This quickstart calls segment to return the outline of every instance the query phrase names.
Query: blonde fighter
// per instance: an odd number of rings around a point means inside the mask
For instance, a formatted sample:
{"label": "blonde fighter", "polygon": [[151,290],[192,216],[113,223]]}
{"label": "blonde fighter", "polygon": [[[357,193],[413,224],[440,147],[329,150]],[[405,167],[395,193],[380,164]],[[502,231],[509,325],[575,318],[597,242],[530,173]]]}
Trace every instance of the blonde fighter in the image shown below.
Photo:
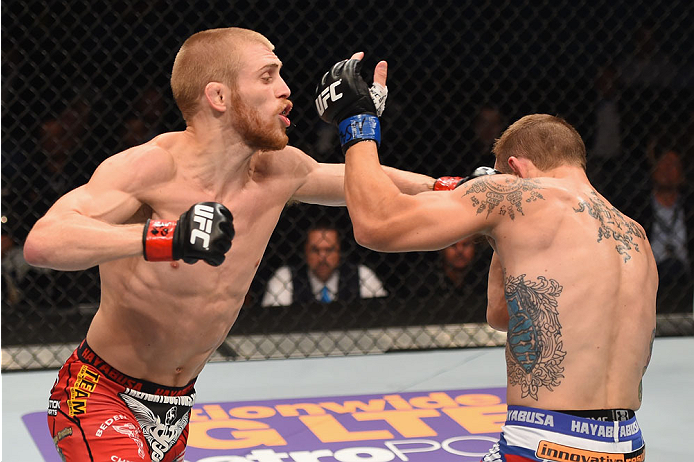
{"label": "blonde fighter", "polygon": [[[33,226],[24,246],[26,260],[33,265],[61,270],[80,270],[99,265],[101,278],[101,302],[84,341],[62,368],[51,394],[48,421],[57,449],[67,461],[104,460],[114,455],[123,460],[139,460],[140,443],[144,443],[152,461],[182,460],[188,431],[186,424],[195,395],[193,383],[212,353],[222,343],[234,322],[283,208],[289,200],[326,205],[344,205],[344,164],[321,164],[288,143],[286,130],[290,125],[290,90],[280,74],[282,65],[265,36],[249,30],[232,28],[202,31],[187,39],[176,56],[171,77],[172,91],[188,127],[184,131],[165,133],[148,142],[110,157],[99,166],[88,183],[66,194]],[[433,189],[434,178],[384,167],[384,173],[409,194]],[[139,429],[139,441],[116,430],[129,422]],[[103,424],[118,415],[118,426]],[[137,413],[131,404],[136,401],[142,403]]]}

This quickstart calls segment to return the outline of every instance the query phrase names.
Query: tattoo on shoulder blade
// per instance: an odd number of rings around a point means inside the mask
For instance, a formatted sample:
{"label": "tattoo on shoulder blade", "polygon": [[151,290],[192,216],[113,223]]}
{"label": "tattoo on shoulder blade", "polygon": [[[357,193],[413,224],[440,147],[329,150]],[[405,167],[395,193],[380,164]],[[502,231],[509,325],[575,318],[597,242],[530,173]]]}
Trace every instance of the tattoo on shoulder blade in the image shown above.
{"label": "tattoo on shoulder blade", "polygon": [[516,178],[507,175],[502,180],[490,177],[481,177],[469,185],[463,196],[470,196],[472,203],[477,209],[477,215],[487,210],[487,218],[497,207],[499,215],[507,215],[513,220],[518,212],[523,215],[523,202],[529,203],[544,198],[540,192],[542,187],[536,180]]}
{"label": "tattoo on shoulder blade", "polygon": [[509,384],[521,386],[521,398],[530,397],[538,401],[538,392],[541,387],[551,391],[560,384],[564,369],[561,365],[566,354],[562,349],[563,344],[557,308],[558,304],[557,300],[564,288],[555,280],[539,276],[536,282],[525,280],[525,273],[517,277],[508,276],[505,281],[505,296],[510,316],[507,339],[506,356]]}
{"label": "tattoo on shoulder blade", "polygon": [[600,221],[597,242],[601,242],[604,238],[607,240],[611,238],[615,240],[617,244],[615,247],[618,253],[623,256],[625,264],[631,257],[629,251],[633,250],[637,252],[640,252],[638,243],[634,242],[634,236],[641,239],[645,238],[643,231],[638,227],[636,223],[624,216],[619,210],[603,201],[595,192],[591,192],[591,196],[588,201],[583,200],[579,202],[578,207],[573,209],[577,214],[586,211],[592,217]]}

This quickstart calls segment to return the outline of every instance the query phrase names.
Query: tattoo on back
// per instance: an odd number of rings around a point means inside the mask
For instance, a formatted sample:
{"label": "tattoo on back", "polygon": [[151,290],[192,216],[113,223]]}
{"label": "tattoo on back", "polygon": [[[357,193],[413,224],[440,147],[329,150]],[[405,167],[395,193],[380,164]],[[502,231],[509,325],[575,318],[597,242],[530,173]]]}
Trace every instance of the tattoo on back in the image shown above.
{"label": "tattoo on back", "polygon": [[557,308],[558,304],[557,299],[561,294],[563,287],[555,280],[539,276],[536,282],[525,280],[525,273],[517,277],[508,276],[505,281],[505,294],[510,316],[507,339],[506,356],[509,384],[521,386],[521,398],[530,397],[538,401],[539,388],[545,388],[551,392],[556,386],[560,385],[564,370],[562,363],[566,353],[563,349],[563,345]]}
{"label": "tattoo on back", "polygon": [[469,195],[473,204],[477,209],[477,215],[487,210],[487,218],[497,207],[500,215],[508,215],[513,221],[517,212],[523,215],[523,202],[529,203],[544,198],[540,192],[542,186],[535,180],[515,178],[507,174],[504,179],[480,177],[470,185],[462,197]]}
{"label": "tattoo on back", "polygon": [[573,208],[576,213],[580,213],[586,211],[592,217],[600,221],[597,242],[601,242],[605,238],[605,240],[614,239],[617,243],[615,247],[618,253],[622,255],[625,263],[631,258],[630,251],[640,252],[638,243],[633,242],[634,237],[645,239],[645,236],[641,229],[632,221],[626,218],[618,209],[605,203],[595,192],[591,192],[591,196],[588,201],[580,201],[577,208]]}

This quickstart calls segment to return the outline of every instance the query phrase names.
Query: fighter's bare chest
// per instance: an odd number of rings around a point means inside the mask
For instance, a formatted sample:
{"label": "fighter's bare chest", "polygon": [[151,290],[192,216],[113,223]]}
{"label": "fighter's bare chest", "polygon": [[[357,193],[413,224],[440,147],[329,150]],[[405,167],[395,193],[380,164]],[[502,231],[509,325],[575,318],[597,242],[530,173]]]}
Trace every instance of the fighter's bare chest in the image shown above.
{"label": "fighter's bare chest", "polygon": [[273,194],[273,190],[267,190],[254,183],[238,188],[231,187],[218,191],[190,185],[184,182],[172,182],[164,187],[153,189],[144,194],[142,200],[149,212],[149,218],[158,219],[176,219],[193,205],[200,202],[218,202],[227,207],[233,213],[235,223],[239,223],[269,210],[280,209],[285,205],[287,199],[280,194]]}

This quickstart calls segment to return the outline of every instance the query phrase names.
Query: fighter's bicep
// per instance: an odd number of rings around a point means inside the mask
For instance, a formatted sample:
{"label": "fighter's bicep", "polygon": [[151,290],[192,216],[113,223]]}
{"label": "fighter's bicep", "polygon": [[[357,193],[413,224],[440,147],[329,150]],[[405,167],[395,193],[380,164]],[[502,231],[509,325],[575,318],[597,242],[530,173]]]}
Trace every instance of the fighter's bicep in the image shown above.
{"label": "fighter's bicep", "polygon": [[72,213],[105,222],[117,224],[124,223],[136,213],[141,208],[142,203],[132,195],[121,190],[109,189],[90,189],[88,185],[84,185],[67,193],[52,206],[46,215],[67,215]]}
{"label": "fighter's bicep", "polygon": [[110,223],[124,223],[141,208],[142,203],[135,194],[137,187],[134,181],[124,170],[105,162],[95,172],[89,182],[69,192],[59,199],[51,208],[48,213],[52,215],[75,213],[87,217]]}
{"label": "fighter's bicep", "polygon": [[397,198],[397,203],[391,203],[387,206],[393,210],[384,211],[389,218],[378,223],[380,229],[365,233],[364,239],[369,240],[369,234],[380,237],[379,241],[371,243],[380,250],[393,252],[415,250],[427,251],[441,249],[466,237],[476,234],[486,234],[490,224],[478,213],[473,205],[460,197],[459,190],[449,191],[425,192],[413,196],[402,194]]}

